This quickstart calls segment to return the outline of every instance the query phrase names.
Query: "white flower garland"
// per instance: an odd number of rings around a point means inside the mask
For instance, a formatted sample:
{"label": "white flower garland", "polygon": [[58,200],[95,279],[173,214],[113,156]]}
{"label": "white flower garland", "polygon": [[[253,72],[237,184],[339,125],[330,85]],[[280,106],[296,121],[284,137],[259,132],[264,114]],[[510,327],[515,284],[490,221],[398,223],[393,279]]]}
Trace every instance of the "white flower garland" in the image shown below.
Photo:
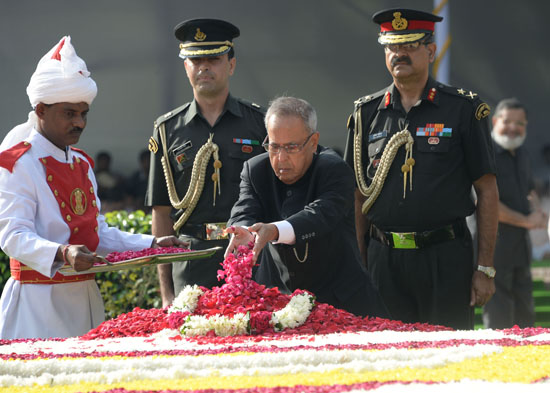
{"label": "white flower garland", "polygon": [[305,323],[314,305],[314,297],[307,293],[303,293],[292,297],[287,305],[279,311],[276,311],[272,314],[271,323],[275,331],[281,331],[287,328],[294,328],[300,326]]}
{"label": "white flower garland", "polygon": [[199,298],[204,294],[203,290],[199,286],[195,284],[194,286],[186,285],[176,298],[174,300],[168,310],[168,313],[188,311],[188,312],[193,313],[198,304]]}
{"label": "white flower garland", "polygon": [[[233,317],[229,317],[222,315],[216,315],[208,317],[197,315],[188,315],[184,323],[179,329],[182,335],[187,336],[195,336],[204,335],[213,330],[217,336],[228,336],[250,334],[250,313],[237,313]],[[270,324],[278,332],[288,328],[294,328],[303,325],[309,316],[314,305],[315,299],[310,293],[304,293],[293,296],[285,307],[272,313]],[[193,313],[197,306],[200,297],[204,292],[196,285],[191,286],[187,284],[173,302],[168,311],[170,313],[181,311],[186,311]]]}

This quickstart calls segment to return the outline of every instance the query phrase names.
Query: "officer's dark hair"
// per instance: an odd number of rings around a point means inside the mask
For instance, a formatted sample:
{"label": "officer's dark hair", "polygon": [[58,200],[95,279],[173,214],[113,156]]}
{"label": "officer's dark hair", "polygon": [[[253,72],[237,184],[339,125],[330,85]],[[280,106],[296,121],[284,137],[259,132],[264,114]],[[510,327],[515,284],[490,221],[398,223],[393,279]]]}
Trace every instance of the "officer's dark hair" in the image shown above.
{"label": "officer's dark hair", "polygon": [[228,60],[231,60],[234,56],[235,58],[235,52],[233,47],[232,47],[227,54],[228,54]]}
{"label": "officer's dark hair", "polygon": [[507,98],[502,100],[497,104],[493,117],[498,117],[501,111],[507,109],[521,109],[524,111],[526,119],[528,119],[528,113],[527,109],[524,104],[520,102],[517,98],[513,97],[511,98]]}
{"label": "officer's dark hair", "polygon": [[315,109],[306,101],[302,99],[293,97],[282,96],[277,98],[270,102],[270,104],[265,116],[264,120],[266,128],[267,128],[269,118],[273,115],[294,116],[302,119],[310,134],[311,133],[315,132],[317,127],[317,115]]}
{"label": "officer's dark hair", "polygon": [[435,39],[433,33],[427,33],[425,37],[421,40],[422,44],[427,45],[435,42]]}

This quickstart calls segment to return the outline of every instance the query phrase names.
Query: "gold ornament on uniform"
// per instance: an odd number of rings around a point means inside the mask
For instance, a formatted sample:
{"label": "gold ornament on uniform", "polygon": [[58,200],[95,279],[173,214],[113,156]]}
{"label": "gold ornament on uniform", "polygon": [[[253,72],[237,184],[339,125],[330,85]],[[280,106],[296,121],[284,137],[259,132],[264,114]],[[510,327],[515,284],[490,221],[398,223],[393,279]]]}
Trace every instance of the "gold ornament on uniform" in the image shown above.
{"label": "gold ornament on uniform", "polygon": [[72,211],[77,215],[82,215],[85,213],[87,205],[87,199],[85,194],[83,190],[79,188],[75,188],[71,193],[70,198],[70,203]]}
{"label": "gold ornament on uniform", "polygon": [[479,120],[480,120],[486,117],[490,114],[491,110],[488,104],[484,103],[481,103],[477,108],[475,114],[476,119]]}
{"label": "gold ornament on uniform", "polygon": [[204,41],[206,38],[206,34],[199,30],[201,29],[199,28],[198,27],[195,35],[194,38],[197,41]]}
{"label": "gold ornament on uniform", "polygon": [[392,27],[396,30],[404,30],[408,27],[408,22],[405,18],[401,18],[401,12],[396,12],[392,15],[394,15],[394,19],[392,21]]}
{"label": "gold ornament on uniform", "polygon": [[[161,159],[170,200],[173,207],[178,210],[183,209],[185,210],[173,227],[176,232],[182,227],[189,218],[196,206],[204,188],[205,177],[207,166],[211,156],[214,155],[214,166],[215,170],[212,179],[214,182],[214,190],[218,189],[218,195],[222,192],[219,186],[221,162],[218,155],[219,148],[213,141],[214,134],[210,134],[208,141],[200,148],[195,157],[193,165],[189,187],[184,197],[180,200],[177,194],[172,172],[169,162],[166,141],[166,134],[164,122],[159,127],[159,132],[163,148],[163,155]],[[215,194],[214,196],[214,206],[215,204]]]}
{"label": "gold ornament on uniform", "polygon": [[213,206],[215,206],[216,196],[216,188],[217,190],[219,195],[221,195],[221,185],[220,168],[222,167],[222,163],[219,159],[219,153],[218,148],[216,148],[213,153],[214,161],[213,165],[214,169],[214,173],[212,175],[212,179],[214,183],[213,192]]}
{"label": "gold ornament on uniform", "polygon": [[388,142],[383,152],[375,174],[370,186],[368,186],[364,175],[362,163],[362,132],[361,107],[357,107],[355,114],[355,124],[354,147],[354,167],[359,191],[367,198],[362,207],[362,213],[366,215],[378,197],[381,191],[390,168],[399,148],[404,144],[406,149],[405,162],[402,168],[404,179],[404,188],[403,199],[406,195],[406,185],[408,172],[410,172],[410,190],[412,190],[412,171],[415,161],[412,157],[412,149],[414,141],[409,131],[405,129],[393,135]]}

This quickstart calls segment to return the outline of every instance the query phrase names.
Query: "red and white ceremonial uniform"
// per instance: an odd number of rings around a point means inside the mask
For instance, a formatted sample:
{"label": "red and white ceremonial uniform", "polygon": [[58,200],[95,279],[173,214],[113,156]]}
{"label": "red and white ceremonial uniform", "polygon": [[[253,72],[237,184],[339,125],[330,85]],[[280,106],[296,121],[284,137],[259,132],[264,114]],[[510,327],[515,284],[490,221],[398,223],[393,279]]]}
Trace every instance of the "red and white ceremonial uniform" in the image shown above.
{"label": "red and white ceremonial uniform", "polygon": [[70,148],[65,152],[54,145],[33,129],[28,138],[14,147],[0,153],[0,247],[11,259],[12,276],[7,282],[0,300],[0,339],[66,337],[84,334],[104,321],[103,301],[93,275],[84,275],[68,278],[56,272],[64,263],[54,260],[59,246],[65,244],[84,244],[91,250],[103,255],[113,251],[132,250],[137,251],[151,246],[153,236],[126,233],[106,224],[103,216],[99,214],[100,202],[96,195],[97,186],[92,167],[93,161],[82,152]]}

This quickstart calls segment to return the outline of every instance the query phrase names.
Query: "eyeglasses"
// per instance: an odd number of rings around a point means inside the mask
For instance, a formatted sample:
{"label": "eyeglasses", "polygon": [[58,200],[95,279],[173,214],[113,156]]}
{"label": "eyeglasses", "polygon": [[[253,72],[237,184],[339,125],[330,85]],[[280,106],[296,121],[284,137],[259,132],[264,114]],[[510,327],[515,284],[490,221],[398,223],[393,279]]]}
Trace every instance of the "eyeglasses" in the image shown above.
{"label": "eyeglasses", "polygon": [[268,137],[267,135],[262,145],[266,151],[273,154],[277,154],[283,149],[288,154],[294,154],[302,151],[305,146],[314,133],[311,133],[302,144],[298,144],[292,143],[281,145],[273,143],[267,143]]}
{"label": "eyeglasses", "polygon": [[387,51],[392,51],[390,52],[396,53],[402,50],[406,52],[412,52],[416,50],[422,45],[427,45],[428,43],[429,42],[421,41],[416,41],[416,42],[400,44],[390,44],[384,45],[384,49]]}

